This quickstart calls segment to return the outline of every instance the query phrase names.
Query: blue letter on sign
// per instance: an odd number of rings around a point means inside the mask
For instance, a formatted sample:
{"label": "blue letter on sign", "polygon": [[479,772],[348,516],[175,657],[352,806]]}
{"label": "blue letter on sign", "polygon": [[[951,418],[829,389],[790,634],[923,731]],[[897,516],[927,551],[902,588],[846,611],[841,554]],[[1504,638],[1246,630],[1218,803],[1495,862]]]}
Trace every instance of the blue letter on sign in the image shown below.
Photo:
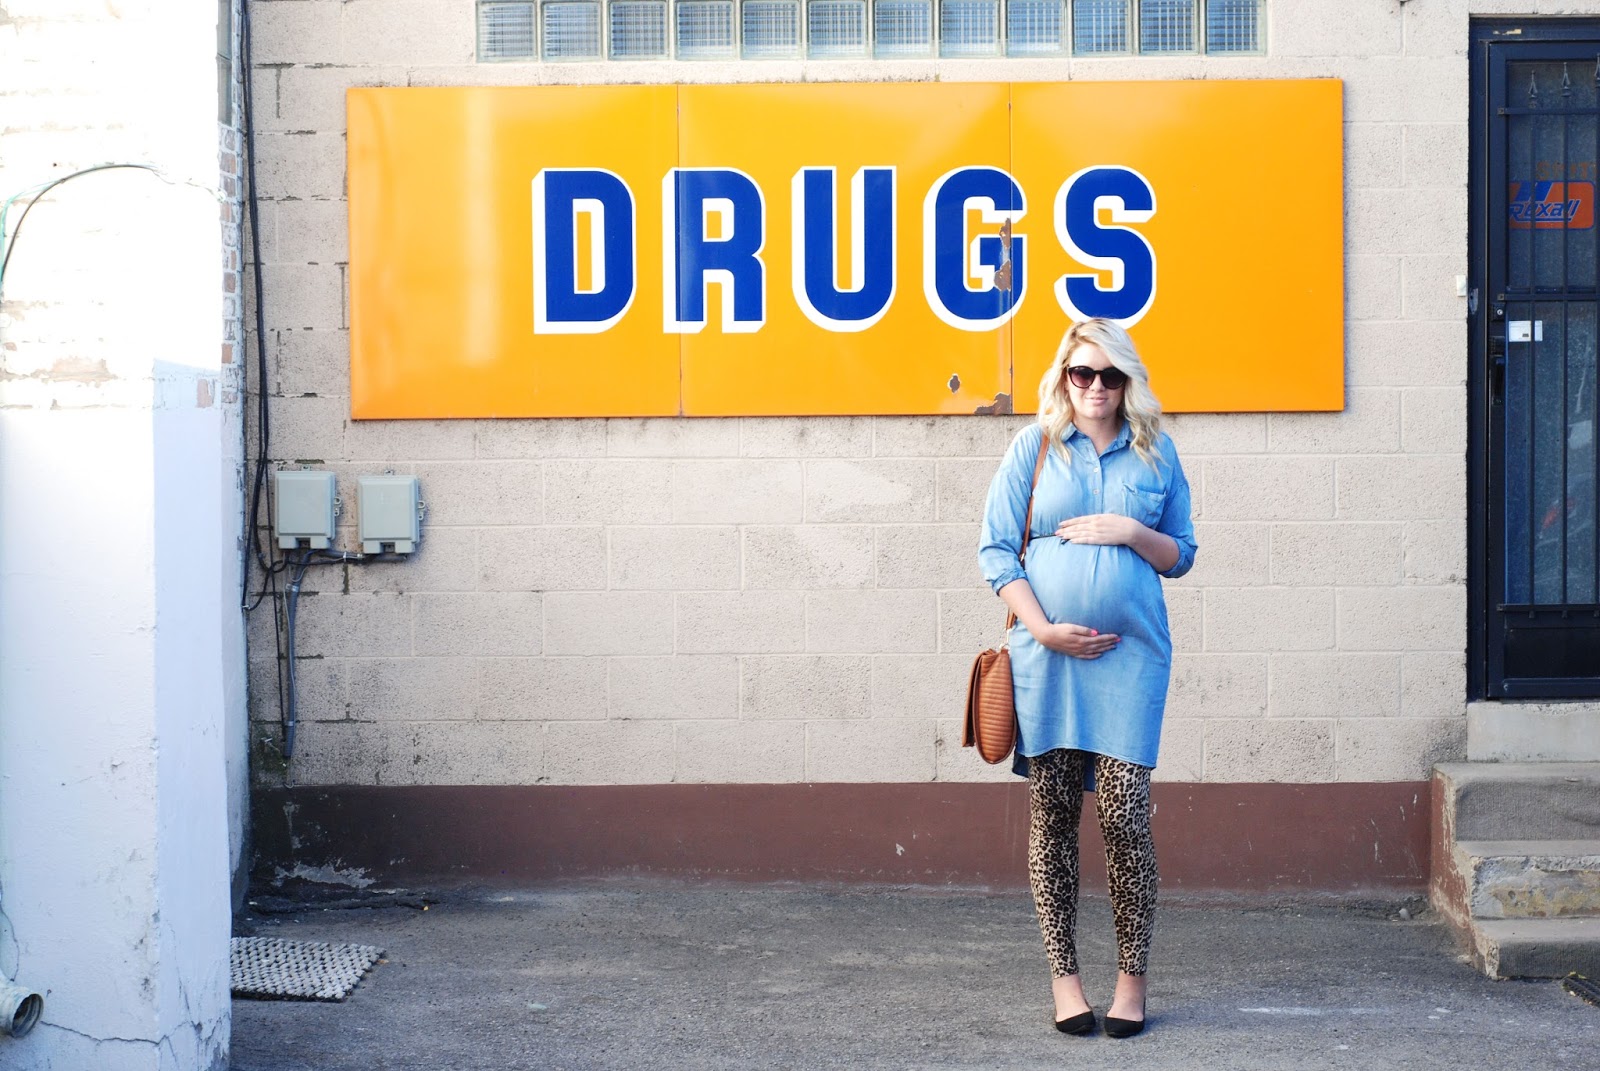
{"label": "blue letter on sign", "polygon": [[672,168],[663,179],[664,257],[664,322],[668,333],[698,333],[705,325],[706,292],[712,282],[721,284],[723,331],[731,333],[758,331],[765,323],[765,273],[759,254],[764,246],[764,198],[751,176],[734,169]]}
{"label": "blue letter on sign", "polygon": [[[635,295],[635,218],[632,192],[616,174],[603,169],[542,169],[532,180],[534,327],[535,333],[598,333],[607,330],[626,313]],[[579,217],[588,218],[589,279],[579,279]]]}
{"label": "blue letter on sign", "polygon": [[[1137,171],[1121,166],[1095,166],[1078,171],[1063,184],[1055,197],[1054,218],[1057,235],[1062,247],[1078,262],[1096,271],[1063,275],[1055,284],[1056,299],[1065,313],[1075,321],[1096,317],[1111,318],[1127,328],[1142,318],[1151,307],[1156,293],[1156,266],[1154,250],[1144,235],[1123,225],[1148,221],[1156,210],[1156,197],[1148,180]],[[1100,286],[1100,272],[1110,272],[1111,286]],[[1102,209],[1109,213],[1109,226],[1102,226],[1098,217]]]}
{"label": "blue letter on sign", "polygon": [[973,238],[967,231],[967,212],[978,209],[984,224],[1017,223],[1027,212],[1023,191],[1005,171],[987,167],[968,167],[947,172],[932,185],[924,203],[924,291],[931,310],[945,323],[966,331],[985,331],[1001,325],[1013,315],[1025,296],[1024,240],[1020,237],[988,235]]}
{"label": "blue letter on sign", "polygon": [[849,284],[842,291],[838,286],[839,251],[836,240],[836,170],[831,167],[806,167],[797,172],[793,180],[793,289],[799,307],[809,320],[831,332],[860,332],[878,322],[890,306],[895,292],[895,167],[862,167],[851,181],[851,235]]}

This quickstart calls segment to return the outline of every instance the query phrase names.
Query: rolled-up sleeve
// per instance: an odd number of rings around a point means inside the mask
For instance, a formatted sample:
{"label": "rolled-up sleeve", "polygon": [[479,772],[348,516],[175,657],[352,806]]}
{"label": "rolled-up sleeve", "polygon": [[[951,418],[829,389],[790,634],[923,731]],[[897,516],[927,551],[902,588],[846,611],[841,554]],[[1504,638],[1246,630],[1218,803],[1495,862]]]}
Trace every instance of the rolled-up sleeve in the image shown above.
{"label": "rolled-up sleeve", "polygon": [[1184,576],[1192,567],[1197,550],[1191,514],[1191,497],[1190,486],[1171,440],[1166,439],[1164,452],[1172,467],[1173,477],[1165,508],[1155,529],[1174,539],[1179,551],[1178,561],[1169,569],[1161,572],[1162,576],[1173,579]]}
{"label": "rolled-up sleeve", "polygon": [[996,593],[1011,582],[1027,577],[1019,557],[1028,502],[1032,487],[1032,478],[1043,430],[1036,424],[1024,429],[1015,437],[991,482],[986,501],[978,551],[978,559],[984,578]]}

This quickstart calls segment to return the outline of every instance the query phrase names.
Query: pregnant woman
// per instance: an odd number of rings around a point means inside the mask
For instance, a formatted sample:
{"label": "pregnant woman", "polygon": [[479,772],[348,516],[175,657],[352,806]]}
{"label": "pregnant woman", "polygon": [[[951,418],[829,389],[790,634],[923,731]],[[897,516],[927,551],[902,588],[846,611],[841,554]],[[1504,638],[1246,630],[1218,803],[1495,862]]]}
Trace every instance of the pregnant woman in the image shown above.
{"label": "pregnant woman", "polygon": [[[1110,320],[1090,319],[1071,327],[1041,381],[1038,422],[1017,434],[988,491],[979,555],[985,577],[1019,620],[1009,637],[1018,727],[1014,770],[1030,780],[1029,877],[1053,979],[1056,1028],[1070,1034],[1090,1034],[1096,1024],[1079,979],[1075,934],[1079,870],[1078,831],[1084,790],[1095,791],[1097,816],[1104,841],[1118,948],[1118,979],[1104,1029],[1112,1037],[1131,1037],[1144,1027],[1146,978],[1157,886],[1149,797],[1170,673],[1172,648],[1160,576],[1180,577],[1191,568],[1196,548],[1190,516],[1190,491],[1171,439],[1160,430],[1160,409],[1130,336]],[[1023,561],[1023,525],[1040,451],[1047,450],[1033,493],[1032,533]]]}

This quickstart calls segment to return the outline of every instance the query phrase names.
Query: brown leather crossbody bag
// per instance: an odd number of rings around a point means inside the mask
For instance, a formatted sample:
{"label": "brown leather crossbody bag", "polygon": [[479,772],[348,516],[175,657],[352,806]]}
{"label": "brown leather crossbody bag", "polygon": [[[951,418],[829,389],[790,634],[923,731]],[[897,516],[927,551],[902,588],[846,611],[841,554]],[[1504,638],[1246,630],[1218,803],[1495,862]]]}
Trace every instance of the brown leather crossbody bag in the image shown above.
{"label": "brown leather crossbody bag", "polygon": [[[976,657],[970,674],[961,744],[965,747],[976,746],[980,757],[990,764],[998,764],[1010,756],[1016,744],[1017,730],[1012,677],[1008,642],[998,648],[985,650]],[[1043,436],[1035,465],[1022,532],[1019,560],[1024,566],[1030,534],[1034,494],[1048,453],[1049,443],[1048,436]],[[1017,620],[1014,614],[1008,610],[1005,627],[1007,635]]]}

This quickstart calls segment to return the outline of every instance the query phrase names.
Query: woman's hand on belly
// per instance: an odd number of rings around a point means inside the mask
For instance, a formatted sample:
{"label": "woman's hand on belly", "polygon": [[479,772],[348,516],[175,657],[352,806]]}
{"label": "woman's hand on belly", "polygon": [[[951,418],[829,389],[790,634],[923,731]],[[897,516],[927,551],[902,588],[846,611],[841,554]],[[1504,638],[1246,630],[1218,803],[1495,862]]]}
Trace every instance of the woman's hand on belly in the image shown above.
{"label": "woman's hand on belly", "polygon": [[1067,623],[1046,623],[1038,629],[1029,629],[1035,640],[1047,649],[1085,660],[1096,659],[1115,647],[1121,637],[1115,634],[1098,632],[1083,626]]}
{"label": "woman's hand on belly", "polygon": [[1130,545],[1146,530],[1145,526],[1133,518],[1117,514],[1103,513],[1082,516],[1066,520],[1057,528],[1057,535],[1064,541],[1082,544],[1103,545]]}
{"label": "woman's hand on belly", "polygon": [[1117,514],[1101,513],[1065,520],[1056,531],[1063,542],[1091,545],[1120,545],[1129,547],[1155,569],[1164,572],[1171,569],[1179,560],[1179,550],[1173,538],[1148,526],[1133,518]]}

